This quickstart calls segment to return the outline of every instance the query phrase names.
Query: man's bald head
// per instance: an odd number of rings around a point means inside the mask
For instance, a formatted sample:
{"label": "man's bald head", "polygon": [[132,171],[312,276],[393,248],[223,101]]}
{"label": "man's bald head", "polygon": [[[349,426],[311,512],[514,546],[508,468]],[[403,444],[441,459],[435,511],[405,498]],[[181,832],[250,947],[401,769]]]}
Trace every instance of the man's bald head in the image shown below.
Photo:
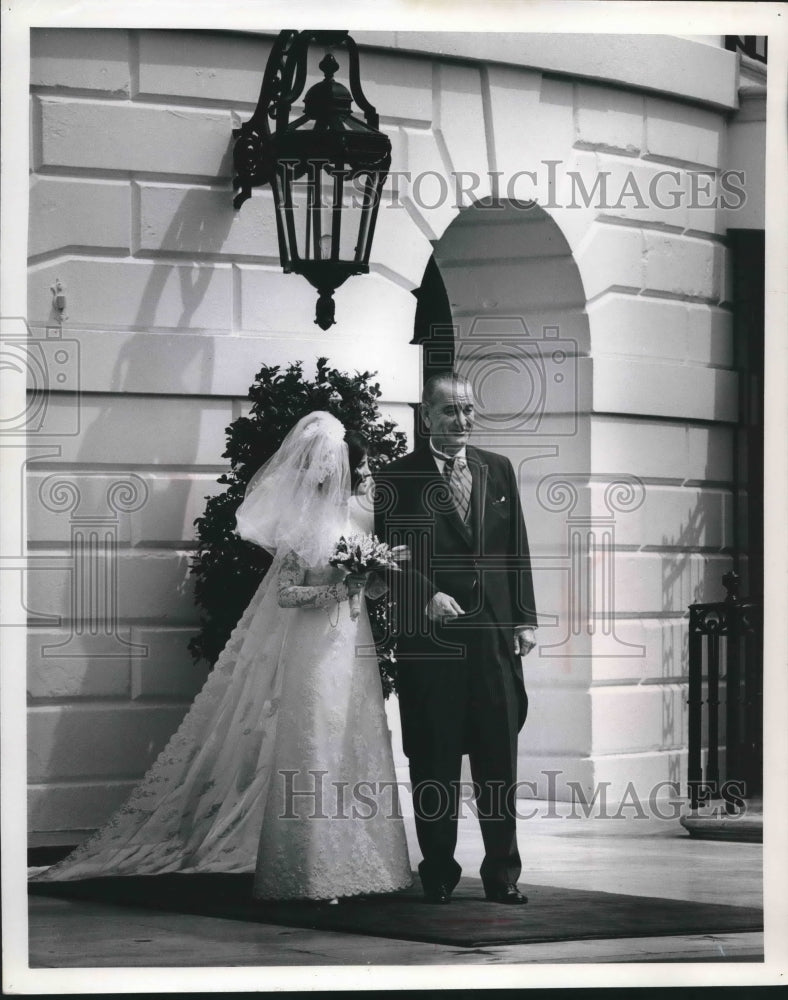
{"label": "man's bald head", "polygon": [[429,406],[433,405],[439,390],[445,390],[452,391],[456,389],[462,389],[467,396],[472,397],[472,391],[468,379],[450,370],[444,370],[433,375],[424,383],[421,400],[422,404]]}

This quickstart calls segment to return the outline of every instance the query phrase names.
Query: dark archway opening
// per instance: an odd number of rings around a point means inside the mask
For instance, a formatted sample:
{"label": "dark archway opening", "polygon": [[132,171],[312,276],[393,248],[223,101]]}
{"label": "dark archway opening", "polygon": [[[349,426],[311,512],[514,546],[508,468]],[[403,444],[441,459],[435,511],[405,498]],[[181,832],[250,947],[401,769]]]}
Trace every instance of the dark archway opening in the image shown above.
{"label": "dark archway opening", "polygon": [[[427,264],[420,287],[413,292],[417,300],[414,328],[413,343],[421,345],[422,384],[436,372],[454,368],[455,358],[455,328],[452,318],[451,306],[443,278],[434,257],[432,255]],[[416,408],[414,414],[414,441],[417,447],[426,443],[426,434]]]}

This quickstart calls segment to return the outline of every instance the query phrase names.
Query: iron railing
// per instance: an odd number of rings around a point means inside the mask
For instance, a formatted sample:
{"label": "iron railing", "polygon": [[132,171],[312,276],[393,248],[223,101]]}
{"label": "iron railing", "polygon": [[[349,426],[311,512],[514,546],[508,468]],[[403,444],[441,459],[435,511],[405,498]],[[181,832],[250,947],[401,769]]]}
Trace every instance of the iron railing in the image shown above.
{"label": "iron railing", "polygon": [[[691,604],[689,627],[689,695],[688,790],[691,808],[696,809],[703,800],[723,798],[727,811],[732,812],[735,799],[750,799],[762,793],[763,732],[762,725],[763,628],[762,603],[738,597],[739,577],[734,573],[727,573],[722,581],[727,593],[724,602]],[[704,727],[706,731],[707,754],[705,770],[703,766]],[[725,794],[732,788],[735,794]],[[704,703],[707,707],[704,721]]]}

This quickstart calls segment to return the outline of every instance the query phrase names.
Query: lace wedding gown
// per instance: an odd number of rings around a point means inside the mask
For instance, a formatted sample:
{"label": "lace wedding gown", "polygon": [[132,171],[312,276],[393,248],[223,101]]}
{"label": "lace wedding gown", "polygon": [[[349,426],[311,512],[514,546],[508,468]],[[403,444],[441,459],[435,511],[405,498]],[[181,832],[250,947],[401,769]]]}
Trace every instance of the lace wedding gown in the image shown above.
{"label": "lace wedding gown", "polygon": [[[255,873],[254,896],[269,899],[318,899],[393,891],[410,885],[411,877],[404,828],[398,809],[393,760],[373,642],[363,600],[359,620],[351,621],[341,573],[329,567],[307,570],[292,553],[277,558],[255,594],[182,724],[124,806],[101,828],[60,863],[32,877],[39,882],[111,876],[202,872]],[[351,499],[349,531],[371,531],[371,515]]]}

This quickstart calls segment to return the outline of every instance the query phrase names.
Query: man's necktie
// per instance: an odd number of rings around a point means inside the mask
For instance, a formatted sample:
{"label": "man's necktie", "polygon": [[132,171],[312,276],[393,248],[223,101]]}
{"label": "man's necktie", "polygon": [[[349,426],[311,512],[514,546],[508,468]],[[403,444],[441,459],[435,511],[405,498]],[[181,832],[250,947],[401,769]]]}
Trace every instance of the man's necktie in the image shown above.
{"label": "man's necktie", "polygon": [[456,459],[449,459],[445,462],[443,474],[448,484],[456,510],[463,522],[467,520],[470,504],[472,480],[466,461],[461,458]]}

